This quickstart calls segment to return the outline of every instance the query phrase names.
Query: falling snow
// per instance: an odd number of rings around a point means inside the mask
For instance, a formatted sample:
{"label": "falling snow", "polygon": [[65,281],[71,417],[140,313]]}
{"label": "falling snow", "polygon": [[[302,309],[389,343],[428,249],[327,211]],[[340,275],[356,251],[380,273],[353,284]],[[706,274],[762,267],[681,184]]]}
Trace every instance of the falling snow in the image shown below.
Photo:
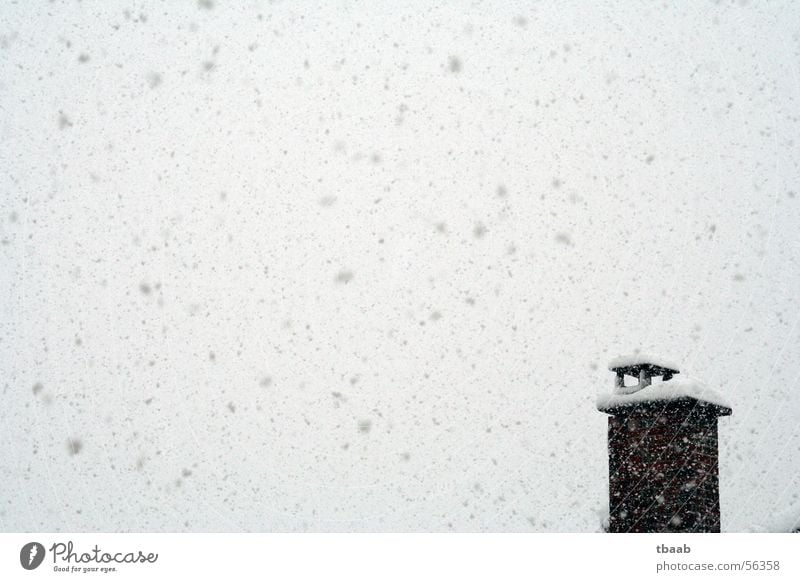
{"label": "falling snow", "polygon": [[[77,2],[7,3],[0,32],[0,94],[2,101],[0,240],[2,403],[0,410],[0,531],[600,531],[608,513],[607,417],[595,408],[596,398],[614,387],[606,361],[635,348],[674,356],[699,383],[674,387],[718,395],[735,410],[719,426],[720,499],[724,531],[770,531],[795,525],[800,498],[800,305],[800,157],[798,4],[702,3],[688,10],[669,2],[601,10],[578,2],[525,9],[506,3],[388,3],[379,11],[331,3],[139,2],[109,0],[84,11]],[[699,486],[689,478],[678,487],[689,493]]]}

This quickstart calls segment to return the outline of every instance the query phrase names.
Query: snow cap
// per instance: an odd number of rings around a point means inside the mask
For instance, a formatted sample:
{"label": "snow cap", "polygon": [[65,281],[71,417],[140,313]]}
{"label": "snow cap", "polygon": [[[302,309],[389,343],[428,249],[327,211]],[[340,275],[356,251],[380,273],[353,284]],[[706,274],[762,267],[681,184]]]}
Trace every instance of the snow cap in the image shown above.
{"label": "snow cap", "polygon": [[678,373],[680,369],[678,365],[664,358],[648,354],[638,353],[625,356],[620,356],[610,361],[607,368],[611,371],[625,370],[631,368],[635,368],[647,365],[676,373]]}
{"label": "snow cap", "polygon": [[715,406],[720,416],[731,415],[731,409],[729,404],[722,396],[699,381],[689,378],[684,378],[649,385],[631,394],[623,394],[617,393],[601,395],[597,401],[597,408],[604,412],[610,412],[622,408],[645,403],[674,401],[684,399],[692,399],[699,402]]}

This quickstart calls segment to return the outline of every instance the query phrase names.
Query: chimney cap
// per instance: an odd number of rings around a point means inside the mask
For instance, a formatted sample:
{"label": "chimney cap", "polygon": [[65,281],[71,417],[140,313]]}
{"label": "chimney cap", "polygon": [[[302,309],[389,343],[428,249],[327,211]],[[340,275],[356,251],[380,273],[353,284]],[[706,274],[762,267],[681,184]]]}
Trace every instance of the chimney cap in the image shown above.
{"label": "chimney cap", "polygon": [[644,370],[648,372],[648,376],[662,376],[666,375],[670,376],[680,373],[679,368],[676,364],[663,358],[641,353],[614,358],[608,365],[609,371],[619,372],[634,376],[638,376],[640,370]]}

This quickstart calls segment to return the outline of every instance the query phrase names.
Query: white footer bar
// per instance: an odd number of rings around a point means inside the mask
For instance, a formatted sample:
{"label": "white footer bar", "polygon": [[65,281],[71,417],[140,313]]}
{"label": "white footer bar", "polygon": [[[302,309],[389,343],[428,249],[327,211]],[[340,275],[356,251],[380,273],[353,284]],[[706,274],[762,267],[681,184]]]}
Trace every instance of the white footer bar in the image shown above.
{"label": "white footer bar", "polygon": [[473,580],[519,581],[573,579],[612,580],[662,580],[677,579],[800,580],[800,534],[733,534],[711,535],[652,534],[213,534],[82,534],[33,533],[29,534],[0,534],[0,580],[178,580],[196,576],[203,580],[314,580],[358,582],[426,580],[467,582]]}

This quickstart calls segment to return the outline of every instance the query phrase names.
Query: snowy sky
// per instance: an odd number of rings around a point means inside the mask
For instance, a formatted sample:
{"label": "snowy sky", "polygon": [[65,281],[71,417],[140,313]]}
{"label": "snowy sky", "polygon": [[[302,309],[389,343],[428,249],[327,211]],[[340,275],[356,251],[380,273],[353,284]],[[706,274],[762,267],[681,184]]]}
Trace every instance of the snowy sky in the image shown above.
{"label": "snowy sky", "polygon": [[735,412],[720,422],[722,529],[743,532],[800,502],[800,308],[800,5],[789,2],[583,3],[453,2],[446,8],[423,2],[34,1],[4,1],[0,13],[0,529],[58,531],[598,531],[607,482],[606,416],[595,409],[595,398],[614,384],[607,360],[638,348],[669,358],[725,396]]}

